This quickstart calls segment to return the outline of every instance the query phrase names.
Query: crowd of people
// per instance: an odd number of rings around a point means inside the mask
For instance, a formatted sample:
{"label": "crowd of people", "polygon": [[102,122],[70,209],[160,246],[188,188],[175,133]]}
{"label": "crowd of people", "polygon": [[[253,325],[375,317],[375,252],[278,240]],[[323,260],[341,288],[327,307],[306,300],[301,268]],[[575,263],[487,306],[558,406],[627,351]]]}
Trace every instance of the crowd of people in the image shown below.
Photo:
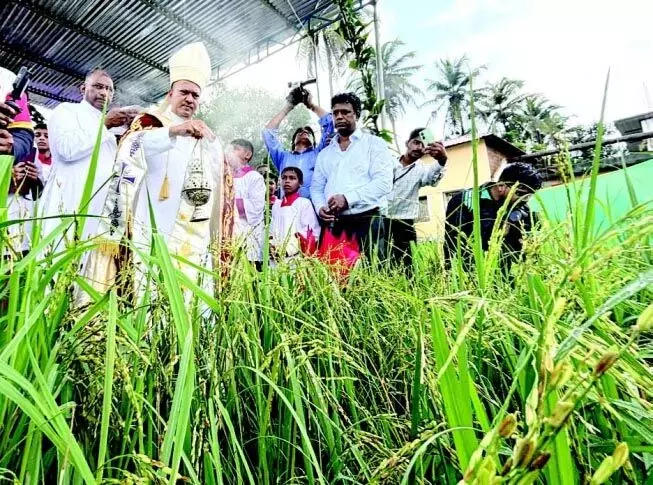
{"label": "crowd of people", "polygon": [[[233,139],[224,149],[211,129],[196,116],[200,98],[209,81],[211,62],[202,43],[187,45],[170,58],[170,89],[161,105],[151,111],[135,106],[110,108],[103,117],[103,110],[112,103],[114,84],[109,72],[100,68],[89,72],[81,88],[81,103],[60,103],[45,123],[30,124],[26,97],[0,104],[0,153],[14,156],[8,203],[10,220],[42,219],[42,238],[59,228],[63,236],[53,242],[53,252],[70,240],[94,238],[98,242],[84,261],[84,273],[96,288],[105,289],[113,284],[125,263],[123,250],[125,239],[148,248],[157,233],[172,254],[191,263],[182,266],[190,278],[197,277],[197,266],[215,267],[239,250],[259,269],[267,246],[273,262],[324,252],[325,240],[355,244],[363,260],[389,262],[410,270],[419,208],[419,188],[437,185],[447,171],[448,155],[443,143],[426,141],[423,127],[411,131],[404,154],[395,157],[384,140],[361,129],[361,101],[354,92],[333,96],[329,111],[315,104],[310,93],[303,86],[291,90],[281,111],[261,130],[271,165],[253,168],[254,147],[248,139]],[[483,245],[486,250],[498,217],[505,232],[506,250],[514,255],[521,251],[523,232],[531,229],[533,218],[525,202],[542,184],[532,167],[516,162],[505,167],[498,181],[483,188],[480,203]],[[468,190],[453,197],[447,208],[445,254],[449,260],[458,253],[466,264],[472,264],[465,243],[473,229],[473,207]],[[318,137],[310,126],[297,127],[288,150],[280,140],[279,127],[287,115],[301,104],[317,115],[321,131]],[[14,254],[25,254],[34,243],[29,223],[10,225]],[[93,180],[90,202],[81,207],[89,173]],[[5,94],[9,92],[10,78],[5,75],[0,87]],[[265,230],[266,203],[270,203],[269,231]],[[500,210],[508,200],[508,211]]]}

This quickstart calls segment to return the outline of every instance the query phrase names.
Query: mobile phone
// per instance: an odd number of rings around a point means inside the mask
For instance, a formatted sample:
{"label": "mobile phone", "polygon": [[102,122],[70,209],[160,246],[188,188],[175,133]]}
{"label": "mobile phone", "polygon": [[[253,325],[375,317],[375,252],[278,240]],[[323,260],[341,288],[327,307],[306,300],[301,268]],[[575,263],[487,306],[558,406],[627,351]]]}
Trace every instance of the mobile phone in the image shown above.
{"label": "mobile phone", "polygon": [[425,128],[419,132],[419,137],[426,146],[435,142],[434,136],[428,128]]}

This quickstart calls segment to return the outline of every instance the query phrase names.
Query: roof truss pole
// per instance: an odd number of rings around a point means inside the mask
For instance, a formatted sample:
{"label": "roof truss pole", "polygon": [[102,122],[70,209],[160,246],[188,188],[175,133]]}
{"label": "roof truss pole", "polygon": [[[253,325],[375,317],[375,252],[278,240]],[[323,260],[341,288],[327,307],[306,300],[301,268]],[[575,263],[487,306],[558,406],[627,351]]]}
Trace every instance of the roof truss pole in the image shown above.
{"label": "roof truss pole", "polygon": [[28,92],[42,96],[56,101],[63,102],[77,103],[80,101],[73,99],[58,95],[42,89],[31,86],[30,85],[27,89]]}
{"label": "roof truss pole", "polygon": [[[377,6],[378,0],[373,0],[372,4],[373,6],[373,18],[375,38],[376,60],[377,82],[377,96],[381,99],[385,99],[384,74],[384,70],[381,47]],[[381,126],[384,131],[386,128],[386,111],[384,106],[380,115],[381,122]]]}

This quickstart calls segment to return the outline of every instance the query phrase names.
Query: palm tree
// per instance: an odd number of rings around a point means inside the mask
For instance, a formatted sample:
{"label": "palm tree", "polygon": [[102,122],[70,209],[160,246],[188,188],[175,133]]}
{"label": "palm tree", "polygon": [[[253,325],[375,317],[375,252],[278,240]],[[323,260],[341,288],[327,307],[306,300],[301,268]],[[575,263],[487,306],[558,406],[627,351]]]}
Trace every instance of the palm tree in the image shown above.
{"label": "palm tree", "polygon": [[298,57],[306,61],[308,66],[307,71],[308,77],[314,77],[317,75],[315,67],[326,69],[328,74],[329,90],[329,99],[334,95],[333,79],[344,75],[348,66],[348,59],[345,52],[346,44],[334,26],[331,26],[316,32],[312,32],[299,42],[298,53]]}
{"label": "palm tree", "polygon": [[518,116],[522,106],[529,95],[520,92],[524,85],[524,82],[520,80],[513,80],[505,77],[495,83],[489,84],[485,89],[479,102],[479,114],[488,124],[488,128],[490,132],[504,135],[512,130],[517,116]]}
{"label": "palm tree", "polygon": [[558,137],[565,132],[566,128],[567,118],[563,116],[558,112],[560,106],[552,104],[546,97],[538,94],[528,96],[523,104],[522,108],[518,115],[518,124],[521,129],[521,137],[525,142],[529,142],[534,149],[544,148],[548,145],[554,144]]}
{"label": "palm tree", "polygon": [[[465,125],[465,121],[470,119],[471,92],[470,88],[472,81],[485,67],[470,68],[467,56],[463,56],[452,60],[448,59],[442,59],[436,62],[436,68],[439,75],[438,79],[427,79],[427,90],[433,97],[425,102],[422,106],[434,106],[431,116],[435,117],[440,110],[446,109],[446,120],[450,127],[451,135],[458,136],[465,134],[468,130]],[[480,90],[474,90],[474,101],[477,101]]]}
{"label": "palm tree", "polygon": [[[414,97],[422,95],[422,90],[411,81],[414,75],[422,69],[422,65],[411,64],[417,55],[414,51],[406,52],[400,52],[406,44],[398,39],[384,43],[381,47],[381,57],[383,66],[385,107],[386,113],[391,123],[397,150],[401,153],[396,134],[396,122],[399,117],[405,114],[408,105],[415,104]],[[360,94],[363,90],[361,76],[355,73],[346,87]],[[377,69],[373,69],[374,77]]]}

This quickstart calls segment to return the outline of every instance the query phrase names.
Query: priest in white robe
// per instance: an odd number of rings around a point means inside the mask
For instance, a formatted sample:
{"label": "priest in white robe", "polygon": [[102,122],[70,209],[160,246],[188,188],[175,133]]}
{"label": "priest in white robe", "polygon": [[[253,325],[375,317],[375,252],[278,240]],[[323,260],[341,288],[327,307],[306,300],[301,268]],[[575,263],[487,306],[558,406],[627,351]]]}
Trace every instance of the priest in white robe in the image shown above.
{"label": "priest in white robe", "polygon": [[[113,81],[105,70],[93,70],[86,78],[81,88],[83,99],[80,103],[62,103],[54,109],[49,119],[48,129],[52,162],[51,173],[40,204],[43,216],[52,218],[43,220],[42,235],[47,235],[61,223],[61,219],[51,216],[86,214],[95,217],[78,218],[78,224],[84,224],[83,238],[97,233],[98,219],[108,192],[108,182],[112,177],[117,148],[116,137],[108,130],[112,128],[129,125],[138,112],[131,109],[114,108],[109,110],[102,123],[102,111],[105,105],[110,105],[114,91]],[[82,196],[91,165],[92,156],[100,127],[102,131],[91,200],[88,207],[80,207]],[[68,232],[67,236],[72,238],[72,232]]]}
{"label": "priest in white robe", "polygon": [[[163,103],[156,112],[142,114],[137,117],[121,142],[114,168],[114,174],[104,206],[98,234],[102,241],[97,250],[92,251],[84,274],[96,289],[105,291],[116,282],[117,275],[126,264],[125,249],[130,250],[126,240],[131,241],[136,249],[148,254],[154,230],[162,236],[179,269],[193,281],[199,276],[195,265],[210,268],[226,259],[233,222],[233,181],[220,144],[213,133],[202,121],[193,119],[202,91],[209,81],[211,64],[208,53],[202,43],[194,43],[183,48],[170,58],[170,89]],[[144,270],[143,262],[134,254],[134,259],[139,271]],[[150,206],[156,226],[151,225]]]}

